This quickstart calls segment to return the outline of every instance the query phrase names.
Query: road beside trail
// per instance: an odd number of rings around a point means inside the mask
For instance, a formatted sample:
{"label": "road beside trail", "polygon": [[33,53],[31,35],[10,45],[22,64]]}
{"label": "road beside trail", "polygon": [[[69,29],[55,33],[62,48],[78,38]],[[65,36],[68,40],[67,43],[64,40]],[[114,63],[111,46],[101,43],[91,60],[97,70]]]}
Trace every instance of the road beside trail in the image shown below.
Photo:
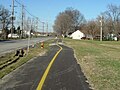
{"label": "road beside trail", "polygon": [[[12,40],[4,41],[0,41],[0,55],[1,55],[5,53],[13,51],[21,48],[26,47],[28,46],[28,39],[22,39],[18,40]],[[40,42],[45,41],[46,41],[53,38],[54,37],[40,37],[38,38],[31,38],[29,42],[30,44],[29,45],[33,45]]]}
{"label": "road beside trail", "polygon": [[[80,68],[80,67],[77,63],[76,59],[74,57],[74,53],[72,49],[67,47],[63,45],[59,45],[62,47],[62,50],[58,55],[52,65],[49,72],[48,73],[44,83],[42,87],[42,90],[91,90],[89,89],[89,85],[90,84],[86,83],[86,79]],[[48,67],[50,62],[51,62],[53,58],[56,54],[60,48],[56,45],[52,44],[54,45],[50,46],[50,50],[44,55],[31,60],[19,68],[3,78],[3,79],[0,80],[0,90],[36,90],[42,78],[44,73]]]}
{"label": "road beside trail", "polygon": [[34,58],[29,61],[28,62],[17,69],[4,77],[1,79],[0,80],[0,90],[36,90],[36,89],[41,78],[49,63],[56,53],[59,48],[56,46],[52,47],[54,46],[50,47],[50,48],[49,52],[48,52],[42,56],[40,56],[34,59]]}

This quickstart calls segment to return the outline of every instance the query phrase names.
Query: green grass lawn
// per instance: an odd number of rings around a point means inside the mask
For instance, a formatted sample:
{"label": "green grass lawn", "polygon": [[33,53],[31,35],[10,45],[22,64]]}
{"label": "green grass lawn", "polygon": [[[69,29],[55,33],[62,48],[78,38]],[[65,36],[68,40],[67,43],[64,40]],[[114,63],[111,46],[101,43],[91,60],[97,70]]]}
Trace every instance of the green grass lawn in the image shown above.
{"label": "green grass lawn", "polygon": [[120,42],[110,41],[101,41],[103,42],[98,41],[84,40],[79,40],[65,39],[64,42],[69,46],[73,48],[79,64],[80,64],[82,69],[88,80],[91,86],[96,90],[120,90]]}

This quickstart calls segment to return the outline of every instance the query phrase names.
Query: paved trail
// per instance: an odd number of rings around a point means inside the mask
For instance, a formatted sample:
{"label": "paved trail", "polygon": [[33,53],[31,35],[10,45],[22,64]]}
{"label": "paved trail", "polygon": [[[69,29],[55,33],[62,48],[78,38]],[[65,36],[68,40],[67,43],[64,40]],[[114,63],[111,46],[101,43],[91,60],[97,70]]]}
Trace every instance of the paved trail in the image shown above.
{"label": "paved trail", "polygon": [[67,47],[61,44],[59,48],[57,45],[53,45],[55,46],[51,46],[49,52],[46,54],[30,61],[25,64],[18,69],[14,71],[8,75],[6,76],[1,80],[0,81],[0,90],[36,90],[37,87],[39,87],[39,83],[41,82],[42,77],[44,77],[44,72],[46,72],[46,68],[48,68],[49,64],[53,59],[53,56],[54,58],[56,54],[60,49],[61,46],[62,49],[56,57],[53,63],[50,68],[42,86],[41,85],[42,90],[90,90],[89,87],[89,85],[84,81],[86,80],[82,72],[81,71],[80,67],[77,63],[76,59],[74,58],[74,54],[72,49]]}

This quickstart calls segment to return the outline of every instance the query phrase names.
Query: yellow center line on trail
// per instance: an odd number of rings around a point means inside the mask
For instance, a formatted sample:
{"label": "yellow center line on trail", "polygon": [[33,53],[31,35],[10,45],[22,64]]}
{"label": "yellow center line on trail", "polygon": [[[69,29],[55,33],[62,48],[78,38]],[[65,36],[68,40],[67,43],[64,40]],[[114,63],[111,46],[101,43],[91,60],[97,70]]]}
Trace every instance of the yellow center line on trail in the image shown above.
{"label": "yellow center line on trail", "polygon": [[40,81],[36,90],[42,90],[42,87],[45,81],[48,74],[53,63],[60,52],[61,52],[62,48],[60,45],[56,45],[60,47],[59,51],[57,51],[57,52],[49,64],[42,77]]}

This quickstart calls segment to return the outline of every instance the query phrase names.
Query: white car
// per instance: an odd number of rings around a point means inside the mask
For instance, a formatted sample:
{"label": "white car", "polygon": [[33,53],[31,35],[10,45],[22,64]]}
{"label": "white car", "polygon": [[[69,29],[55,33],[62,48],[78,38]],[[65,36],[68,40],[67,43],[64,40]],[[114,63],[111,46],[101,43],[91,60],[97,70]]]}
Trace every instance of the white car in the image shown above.
{"label": "white car", "polygon": [[15,34],[8,34],[8,38],[19,38],[19,35]]}

